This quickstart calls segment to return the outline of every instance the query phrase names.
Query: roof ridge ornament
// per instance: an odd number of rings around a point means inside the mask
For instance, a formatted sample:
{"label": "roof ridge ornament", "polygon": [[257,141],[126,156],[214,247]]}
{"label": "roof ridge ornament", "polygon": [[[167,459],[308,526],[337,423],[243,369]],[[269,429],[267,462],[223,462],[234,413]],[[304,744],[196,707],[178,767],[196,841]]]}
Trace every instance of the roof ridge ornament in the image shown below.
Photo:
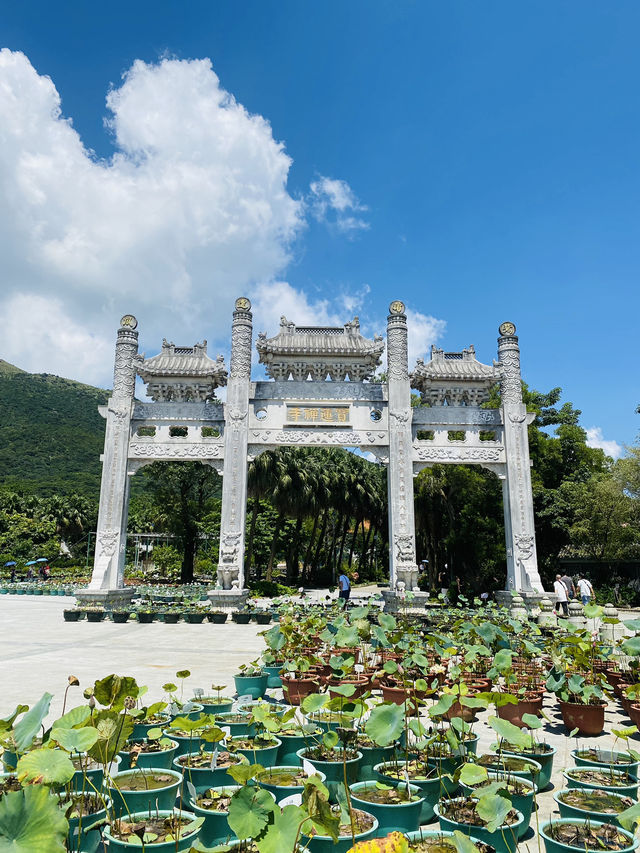
{"label": "roof ridge ornament", "polygon": [[380,334],[371,339],[366,338],[361,334],[359,316],[355,317],[341,326],[297,325],[283,315],[280,320],[280,328],[277,334],[269,338],[265,332],[259,333],[256,343],[260,363],[264,364],[268,375],[277,381],[287,379],[324,381],[328,378],[334,381],[364,381],[371,378],[380,364],[385,342]]}

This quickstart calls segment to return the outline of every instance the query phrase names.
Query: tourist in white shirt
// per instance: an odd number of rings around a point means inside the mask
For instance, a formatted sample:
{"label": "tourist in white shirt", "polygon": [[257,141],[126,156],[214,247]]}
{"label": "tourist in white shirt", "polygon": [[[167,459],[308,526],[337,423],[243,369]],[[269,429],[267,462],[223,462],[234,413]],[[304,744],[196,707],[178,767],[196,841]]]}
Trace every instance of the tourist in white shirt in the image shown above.
{"label": "tourist in white shirt", "polygon": [[595,595],[591,583],[586,578],[581,576],[578,582],[578,588],[581,598],[583,606],[585,606],[590,603],[592,596],[595,600]]}
{"label": "tourist in white shirt", "polygon": [[554,584],[554,591],[556,595],[556,612],[559,613],[561,607],[565,616],[568,616],[568,604],[567,589],[561,578],[561,574],[557,574]]}

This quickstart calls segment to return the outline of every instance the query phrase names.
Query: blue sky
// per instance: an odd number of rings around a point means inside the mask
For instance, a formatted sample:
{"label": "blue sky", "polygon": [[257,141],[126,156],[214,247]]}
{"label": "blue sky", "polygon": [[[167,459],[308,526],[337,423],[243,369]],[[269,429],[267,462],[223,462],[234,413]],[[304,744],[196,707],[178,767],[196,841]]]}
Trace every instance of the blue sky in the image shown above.
{"label": "blue sky", "polygon": [[[192,2],[186,3],[5,3],[0,11],[0,44],[12,53],[0,70],[10,142],[0,177],[8,204],[0,221],[0,249],[5,245],[5,305],[24,331],[10,338],[0,355],[33,370],[52,370],[108,384],[113,335],[120,313],[136,311],[146,352],[157,350],[162,333],[188,344],[207,336],[212,347],[225,349],[231,300],[241,289],[250,292],[259,307],[256,320],[272,328],[282,310],[294,319],[345,320],[356,310],[368,331],[382,331],[389,301],[400,296],[414,312],[415,354],[434,342],[451,350],[474,343],[480,360],[491,361],[500,321],[512,318],[520,333],[525,380],[542,391],[558,385],[583,413],[582,425],[621,445],[635,441],[640,426],[637,347],[639,266],[639,5],[635,2],[357,2]],[[237,127],[204,167],[210,137],[197,138],[187,105],[194,84],[181,73],[186,61],[208,59],[222,88],[251,114],[265,119],[290,161],[262,128],[245,148],[247,114],[231,113]],[[99,210],[90,236],[82,230],[98,206],[88,189],[86,209],[79,210],[76,195],[92,162],[114,201]],[[86,163],[50,115],[43,77],[49,76],[61,99],[62,117],[69,119],[88,153]],[[197,182],[151,197],[176,168],[195,163],[206,170],[209,190],[199,198]],[[249,222],[239,221],[228,240],[207,211],[233,203],[251,209]],[[147,208],[126,207],[131,233],[144,224],[141,238],[124,243],[121,197],[130,187],[151,196]],[[222,199],[216,163],[241,177]],[[73,361],[67,353],[93,347],[95,356]],[[168,58],[164,78],[143,73]],[[28,325],[52,317],[55,334]],[[205,101],[212,75],[198,66]],[[199,234],[214,233],[195,242],[186,235],[190,224]],[[61,145],[60,158],[46,156],[49,147]],[[23,157],[25,134],[30,135],[28,165]],[[109,88],[123,95],[104,105]],[[211,134],[228,133],[216,118]],[[144,188],[140,181],[143,158],[148,159]],[[266,156],[270,180],[259,177]],[[170,256],[173,231],[183,229]],[[154,159],[155,133],[163,157]],[[166,222],[150,224],[167,210]],[[19,50],[29,64],[13,59]]]}

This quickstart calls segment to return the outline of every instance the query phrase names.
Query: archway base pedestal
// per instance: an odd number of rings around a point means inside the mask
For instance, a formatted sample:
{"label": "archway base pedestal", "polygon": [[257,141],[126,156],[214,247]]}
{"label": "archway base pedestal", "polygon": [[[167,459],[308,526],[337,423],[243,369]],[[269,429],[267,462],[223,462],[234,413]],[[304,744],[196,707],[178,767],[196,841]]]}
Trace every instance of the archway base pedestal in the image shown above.
{"label": "archway base pedestal", "polygon": [[543,598],[547,598],[555,602],[555,595],[544,591],[526,590],[500,590],[495,593],[496,602],[502,606],[507,607],[511,607],[513,595],[517,595],[521,597],[528,612],[530,618],[536,619],[540,612],[540,603]]}
{"label": "archway base pedestal", "polygon": [[135,587],[128,587],[124,588],[96,590],[87,588],[76,591],[76,598],[79,605],[102,607],[108,610],[112,610],[129,607],[137,592]]}
{"label": "archway base pedestal", "polygon": [[247,588],[242,590],[234,589],[213,589],[206,592],[213,610],[222,610],[226,612],[233,610],[241,610],[246,607],[250,592]]}

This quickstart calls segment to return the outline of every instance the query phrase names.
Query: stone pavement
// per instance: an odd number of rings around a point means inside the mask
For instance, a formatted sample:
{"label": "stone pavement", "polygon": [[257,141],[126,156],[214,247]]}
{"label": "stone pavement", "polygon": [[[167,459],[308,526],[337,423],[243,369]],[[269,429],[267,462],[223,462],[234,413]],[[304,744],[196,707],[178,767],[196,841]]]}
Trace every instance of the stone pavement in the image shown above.
{"label": "stone pavement", "polygon": [[149,686],[149,697],[159,700],[163,697],[161,686],[170,681],[176,683],[175,672],[189,668],[193,676],[186,682],[185,695],[192,696],[192,687],[201,687],[207,692],[213,683],[226,685],[233,695],[233,676],[240,665],[256,658],[265,647],[259,632],[266,628],[253,623],[242,627],[230,621],[222,625],[208,623],[167,625],[163,623],[141,624],[132,621],[122,625],[111,623],[63,622],[62,610],[74,606],[75,598],[63,597],[2,595],[0,599],[0,617],[2,628],[2,643],[0,647],[0,666],[3,688],[0,704],[0,717],[6,716],[20,701],[32,705],[46,691],[53,694],[52,711],[55,716],[60,714],[68,675],[77,675],[82,687],[70,690],[68,704],[74,702],[74,691],[79,699],[84,688],[93,684],[96,679],[113,673],[134,676],[139,684]]}
{"label": "stone pavement", "polygon": [[[226,685],[230,694],[234,692],[233,677],[241,664],[256,658],[265,647],[260,632],[266,628],[252,624],[243,626],[230,622],[223,625],[179,623],[175,625],[129,623],[121,626],[108,622],[93,624],[85,622],[64,623],[62,609],[73,605],[72,598],[2,595],[0,599],[0,613],[3,641],[0,647],[0,670],[3,688],[0,704],[0,717],[8,715],[20,701],[32,705],[46,691],[53,693],[52,718],[60,714],[68,675],[79,677],[81,688],[71,688],[68,705],[79,704],[82,689],[93,684],[95,679],[113,673],[134,676],[139,683],[149,686],[149,697],[162,698],[161,684],[175,680],[176,671],[187,668],[192,672],[184,696],[191,696],[193,686],[209,690],[212,683]],[[552,794],[564,787],[562,770],[574,765],[570,752],[578,744],[567,737],[555,698],[547,695],[543,709],[552,722],[545,722],[543,738],[557,749],[552,780],[553,788],[539,795],[539,821],[543,823],[556,809]],[[489,712],[482,712],[473,728],[479,735],[478,753],[488,751],[495,738],[486,722]],[[610,702],[606,713],[605,732],[630,725],[629,719],[620,712],[617,702]],[[608,733],[597,737],[580,739],[580,745],[595,745],[607,749],[614,745],[614,737]],[[538,840],[532,830],[519,847],[532,853],[538,850]],[[633,737],[632,746],[640,751],[640,737]]]}

